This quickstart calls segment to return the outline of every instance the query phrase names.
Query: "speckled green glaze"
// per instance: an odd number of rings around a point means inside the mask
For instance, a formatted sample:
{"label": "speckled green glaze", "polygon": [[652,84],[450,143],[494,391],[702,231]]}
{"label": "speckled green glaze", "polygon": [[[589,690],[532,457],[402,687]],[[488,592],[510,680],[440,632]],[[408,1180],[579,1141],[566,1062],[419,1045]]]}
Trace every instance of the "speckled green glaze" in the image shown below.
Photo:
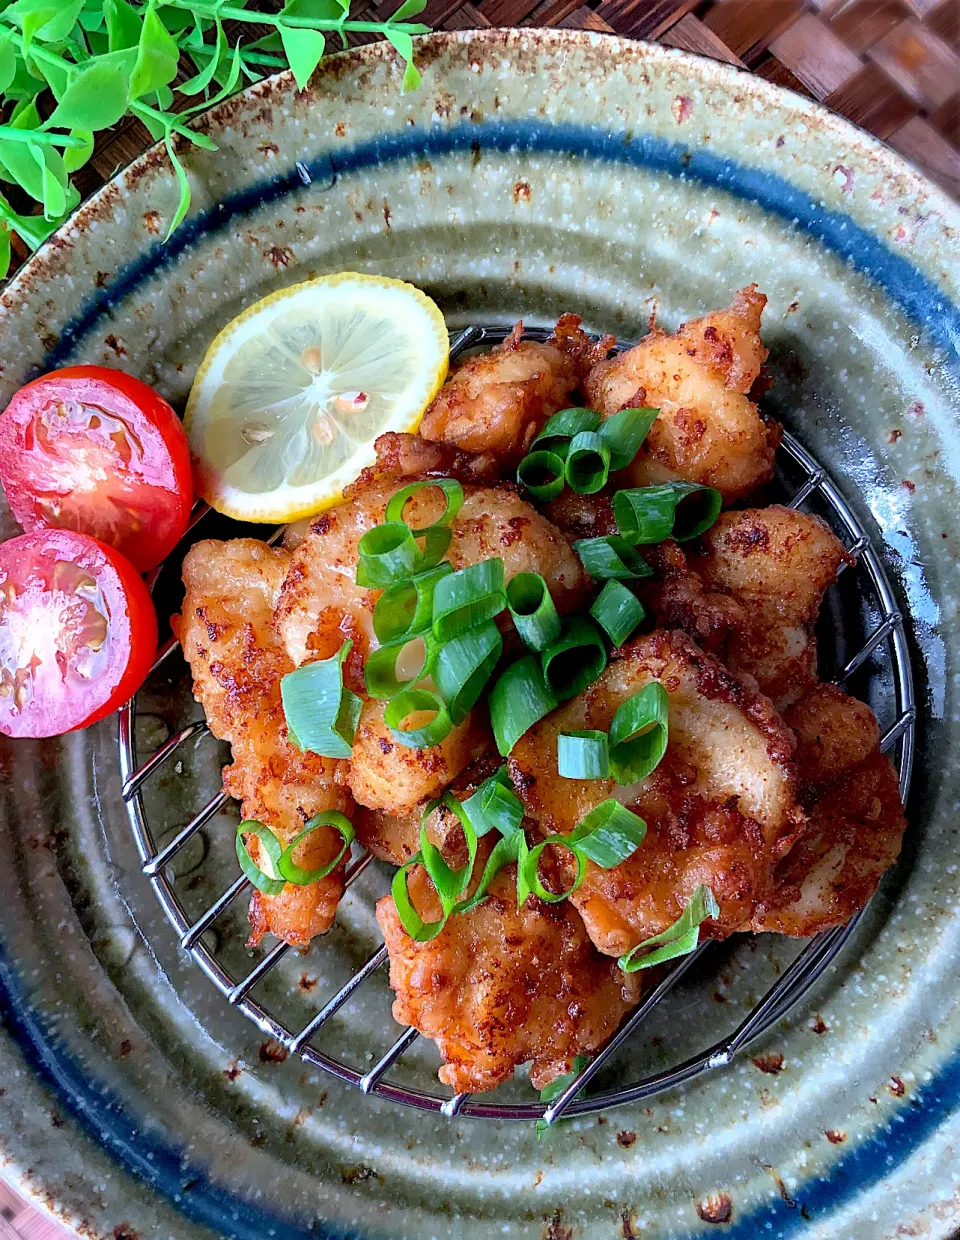
{"label": "speckled green glaze", "polygon": [[[566,1124],[539,1144],[527,1126],[440,1119],[365,1098],[293,1060],[279,1063],[254,1026],[232,1011],[182,955],[140,872],[120,799],[115,720],[61,741],[0,747],[6,865],[0,869],[0,941],[49,1044],[65,1052],[115,1105],[111,1114],[137,1127],[142,1176],[157,1174],[155,1148],[176,1145],[184,1161],[177,1203],[164,1200],[96,1141],[68,1101],[25,1060],[17,1038],[0,1033],[0,1167],[86,1236],[199,1240],[212,1230],[178,1211],[211,1185],[290,1221],[262,1234],[339,1234],[388,1240],[629,1240],[723,1234],[869,1240],[904,1234],[946,1237],[960,1224],[960,1117],[949,1113],[917,1134],[917,1106],[947,1095],[960,1041],[956,833],[958,798],[957,375],[946,366],[944,346],[804,226],[695,176],[581,156],[488,148],[490,125],[595,126],[630,141],[653,137],[778,177],[876,240],[928,278],[934,304],[960,304],[959,211],[894,154],[813,105],[724,66],[654,47],[572,32],[497,31],[426,39],[423,90],[403,96],[394,55],[377,45],[335,58],[301,96],[284,77],[255,87],[205,120],[219,153],[185,153],[198,213],[250,190],[249,212],[225,212],[153,274],[131,285],[128,266],[156,247],[177,193],[163,157],[149,153],[82,209],[0,298],[0,396],[4,399],[52,352],[129,369],[182,403],[207,341],[235,312],[270,290],[317,273],[349,267],[411,279],[437,297],[452,327],[476,319],[543,323],[567,308],[628,340],[642,334],[653,307],[665,325],[725,303],[736,288],[756,280],[770,299],[763,328],[777,382],[768,404],[823,461],[879,537],[910,623],[922,717],[906,854],[841,963],[796,1011],[731,1067],[652,1103]],[[734,1026],[797,948],[770,936],[728,948],[718,974],[686,984],[650,1022],[619,1067],[626,1073],[670,1064]],[[386,875],[369,871],[345,901],[334,933],[304,956],[287,957],[260,996],[299,1027],[377,941],[372,909]],[[147,807],[161,844],[215,788],[223,749],[205,738],[148,787]],[[233,876],[229,818],[214,821],[177,861],[187,907],[199,913]],[[371,1064],[395,1034],[382,978],[338,1016],[321,1045],[348,1047],[357,1064]],[[475,125],[478,140],[457,153],[405,157],[356,174],[339,158],[372,139]],[[174,661],[141,697],[141,758],[197,711]],[[270,195],[270,180],[328,151],[336,167],[284,196]],[[248,968],[240,907],[215,927],[228,962]],[[423,1086],[437,1067],[431,1047],[418,1044],[397,1072]],[[113,301],[67,349],[60,336],[95,295]],[[820,1190],[853,1176],[853,1187],[835,1199]],[[849,1161],[858,1148],[878,1151],[870,1167]],[[243,1210],[220,1231],[246,1234]]]}

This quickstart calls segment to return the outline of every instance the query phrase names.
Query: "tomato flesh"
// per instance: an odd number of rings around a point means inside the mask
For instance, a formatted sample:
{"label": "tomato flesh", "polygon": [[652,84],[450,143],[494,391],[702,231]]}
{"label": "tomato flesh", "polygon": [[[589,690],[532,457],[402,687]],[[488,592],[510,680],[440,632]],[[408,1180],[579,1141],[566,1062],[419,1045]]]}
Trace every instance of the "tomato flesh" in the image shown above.
{"label": "tomato flesh", "polygon": [[148,591],[133,566],[113,549],[88,536],[64,530],[44,530],[14,538],[0,546],[0,731],[9,736],[38,737],[57,735],[96,722],[125,702],[144,681],[154,658],[157,641],[157,619]]}
{"label": "tomato flesh", "polygon": [[174,410],[151,388],[129,375],[103,367],[89,366],[64,369],[47,375],[20,389],[0,418],[0,478],[14,517],[28,531],[40,528],[65,528],[88,534],[120,550],[143,573],[167,557],[186,529],[193,499],[189,451],[182,425]]}

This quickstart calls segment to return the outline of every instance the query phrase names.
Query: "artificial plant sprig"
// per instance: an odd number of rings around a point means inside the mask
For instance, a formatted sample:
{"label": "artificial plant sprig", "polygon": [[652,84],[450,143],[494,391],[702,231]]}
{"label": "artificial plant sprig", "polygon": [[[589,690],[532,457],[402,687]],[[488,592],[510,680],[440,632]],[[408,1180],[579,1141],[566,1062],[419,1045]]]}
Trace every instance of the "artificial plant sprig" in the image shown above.
{"label": "artificial plant sprig", "polygon": [[[130,114],[141,120],[155,140],[164,142],[180,187],[180,198],[167,235],[181,222],[191,204],[189,183],[174,146],[175,134],[205,149],[216,149],[212,139],[189,128],[188,119],[235,93],[244,83],[289,66],[301,91],[324,56],[331,33],[345,46],[350,32],[379,33],[391,43],[405,63],[403,89],[416,89],[421,79],[413,63],[412,35],[428,32],[428,27],[410,20],[422,12],[427,0],[405,0],[387,21],[350,20],[350,0],[288,0],[280,11],[265,12],[245,0],[17,0],[0,10],[0,180],[15,185],[43,207],[38,215],[19,214],[0,192],[0,276],[9,269],[11,233],[35,250],[67,217],[81,200],[71,178],[93,154],[95,135]],[[255,27],[273,27],[264,38]],[[182,67],[190,75],[177,82]]]}

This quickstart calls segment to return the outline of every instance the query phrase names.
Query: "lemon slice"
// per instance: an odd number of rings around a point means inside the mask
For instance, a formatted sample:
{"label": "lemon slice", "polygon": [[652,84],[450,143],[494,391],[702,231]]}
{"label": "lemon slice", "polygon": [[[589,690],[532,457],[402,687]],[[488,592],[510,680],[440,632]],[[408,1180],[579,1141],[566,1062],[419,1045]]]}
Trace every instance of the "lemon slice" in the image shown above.
{"label": "lemon slice", "polygon": [[315,513],[339,501],[343,490],[375,457],[374,440],[385,431],[412,431],[444,381],[448,365],[448,336],[441,310],[423,292],[402,281],[354,273],[343,273],[315,279],[277,292],[254,304],[224,328],[211,344],[194,380],[184,420],[191,450],[198,493],[215,509],[237,519],[285,522]]}

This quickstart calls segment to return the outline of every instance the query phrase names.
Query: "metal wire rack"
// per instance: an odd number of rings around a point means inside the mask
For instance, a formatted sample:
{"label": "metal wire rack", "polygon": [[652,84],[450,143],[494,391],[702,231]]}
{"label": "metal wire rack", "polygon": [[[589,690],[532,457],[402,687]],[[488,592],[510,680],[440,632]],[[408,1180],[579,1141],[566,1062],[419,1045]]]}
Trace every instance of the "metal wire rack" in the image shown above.
{"label": "metal wire rack", "polygon": [[[121,710],[118,735],[122,793],[144,873],[182,946],[228,1001],[289,1052],[363,1091],[406,1105],[454,1116],[554,1122],[562,1116],[583,1115],[647,1098],[728,1064],[746,1045],[767,1030],[798,1002],[838,955],[863,916],[862,911],[846,925],[811,939],[735,1031],[674,1067],[596,1094],[582,1096],[590,1082],[623,1044],[634,1035],[649,1013],[714,946],[708,941],[677,963],[621,1026],[609,1043],[548,1107],[539,1102],[499,1103],[461,1094],[449,1097],[390,1082],[388,1072],[420,1036],[414,1029],[406,1029],[366,1073],[311,1045],[320,1028],[387,962],[386,947],[378,948],[302,1029],[290,1029],[249,994],[292,948],[279,942],[242,978],[233,977],[202,937],[250,884],[241,874],[197,920],[190,920],[175,890],[175,882],[168,868],[181,849],[229,800],[222,791],[213,797],[167,845],[158,851],[143,805],[142,787],[186,742],[207,730],[204,720],[193,722],[167,740],[146,762],[139,764],[135,735],[136,697]],[[860,594],[870,591],[880,618],[855,654],[834,674],[834,681],[841,684],[873,658],[884,661],[895,699],[896,720],[883,735],[880,746],[893,757],[898,768],[901,799],[907,801],[914,754],[916,709],[906,633],[888,578],[865,529],[827,473],[793,436],[784,434],[780,457],[802,480],[786,503],[793,508],[818,498],[820,509],[853,556]],[[500,327],[475,326],[451,335],[451,358],[502,341],[508,332]],[[352,857],[346,873],[347,886],[356,880],[374,858],[362,851]],[[160,649],[153,671],[175,655],[179,645],[172,638]],[[210,512],[201,505],[195,513],[191,529]],[[527,331],[524,337],[545,341],[549,332]]]}

